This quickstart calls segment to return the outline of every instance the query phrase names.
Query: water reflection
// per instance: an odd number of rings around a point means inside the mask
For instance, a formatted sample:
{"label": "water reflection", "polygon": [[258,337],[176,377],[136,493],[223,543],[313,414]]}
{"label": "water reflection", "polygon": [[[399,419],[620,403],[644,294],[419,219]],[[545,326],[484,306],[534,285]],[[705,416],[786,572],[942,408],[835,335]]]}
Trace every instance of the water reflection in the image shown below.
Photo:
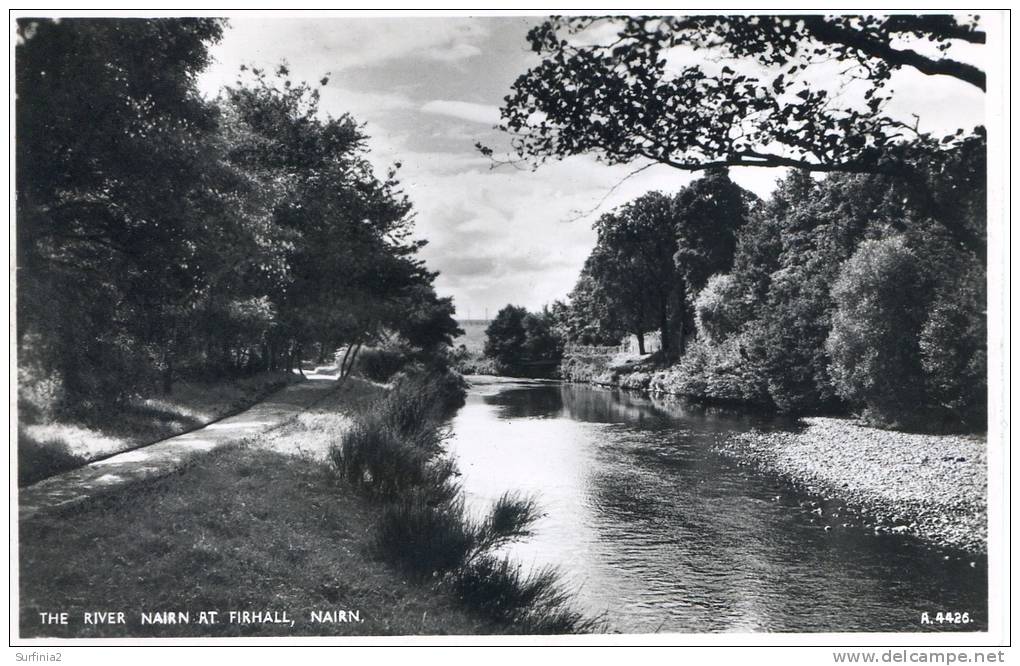
{"label": "water reflection", "polygon": [[876,536],[860,528],[822,530],[786,487],[731,463],[712,452],[711,445],[721,433],[753,427],[785,427],[790,425],[764,416],[576,385],[506,383],[474,389],[453,422],[452,448],[459,461],[468,498],[479,511],[507,489],[538,493],[546,515],[536,526],[536,536],[513,548],[514,555],[527,565],[557,564],[579,590],[579,600],[590,612],[607,612],[614,629],[629,632],[681,631],[918,631],[934,627],[919,625],[920,613],[951,609],[970,612],[980,624],[934,629],[985,628],[987,575],[983,561],[976,567],[898,536]]}

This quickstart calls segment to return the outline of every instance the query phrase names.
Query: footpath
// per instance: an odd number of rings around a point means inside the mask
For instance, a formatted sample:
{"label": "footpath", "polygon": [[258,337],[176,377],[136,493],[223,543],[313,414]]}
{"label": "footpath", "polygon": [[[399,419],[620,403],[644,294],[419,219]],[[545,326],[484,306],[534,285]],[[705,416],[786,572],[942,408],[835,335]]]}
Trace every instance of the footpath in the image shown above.
{"label": "footpath", "polygon": [[336,384],[335,378],[323,375],[309,375],[306,381],[288,386],[245,411],[193,431],[91,463],[80,468],[54,476],[18,490],[19,521],[28,520],[41,512],[64,508],[141,481],[170,474],[194,458],[231,443],[263,433],[285,423],[323,398]]}

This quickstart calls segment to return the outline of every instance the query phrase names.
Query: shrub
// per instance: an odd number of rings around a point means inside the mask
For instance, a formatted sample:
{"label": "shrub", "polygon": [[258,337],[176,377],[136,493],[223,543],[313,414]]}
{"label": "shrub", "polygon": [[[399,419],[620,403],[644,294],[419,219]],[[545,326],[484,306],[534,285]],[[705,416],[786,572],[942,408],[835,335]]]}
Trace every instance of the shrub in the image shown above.
{"label": "shrub", "polygon": [[827,257],[820,257],[801,266],[780,269],[772,277],[772,287],[760,319],[745,326],[748,354],[763,370],[767,378],[769,396],[779,410],[785,412],[812,412],[836,402],[836,392],[829,373],[830,359],[825,350],[825,342],[831,330],[831,314],[834,308],[830,292],[835,269],[828,265]]}
{"label": "shrub", "polygon": [[28,485],[62,472],[77,468],[85,464],[86,460],[71,453],[66,443],[58,440],[37,441],[19,427],[18,436],[18,486]]}
{"label": "shrub", "polygon": [[559,573],[553,568],[547,567],[525,574],[521,567],[508,559],[485,555],[468,564],[454,579],[454,588],[463,601],[493,619],[509,623],[521,632],[539,634],[557,634],[599,631],[600,621],[587,618],[572,608],[572,595],[561,586]]}
{"label": "shrub", "polygon": [[601,351],[603,352],[569,350],[561,362],[559,371],[562,378],[569,381],[582,382],[593,382],[605,375],[609,372],[613,357],[618,353],[613,347],[611,351]]}
{"label": "shrub", "polygon": [[743,333],[717,345],[703,338],[696,339],[678,364],[655,374],[649,378],[649,386],[652,390],[718,402],[739,402],[772,407],[768,389],[768,380],[763,370],[746,352],[747,335]]}
{"label": "shrub", "polygon": [[464,514],[464,507],[461,499],[436,504],[431,502],[423,494],[413,493],[407,497],[386,506],[379,523],[377,535],[377,544],[382,554],[405,570],[418,577],[437,576],[454,570],[464,563],[477,541],[477,536]]}
{"label": "shrub", "polygon": [[367,493],[385,499],[397,499],[417,489],[428,494],[433,501],[445,499],[457,494],[453,479],[456,475],[456,469],[452,462],[436,458],[434,454],[402,439],[383,419],[376,417],[354,424],[342,434],[339,443],[332,448],[330,454],[334,467],[342,478]]}
{"label": "shrub", "polygon": [[362,376],[373,381],[384,382],[388,380],[401,369],[407,360],[407,356],[398,350],[381,348],[362,349],[358,356],[355,365],[356,371]]}
{"label": "shrub", "polygon": [[699,336],[718,344],[738,332],[742,325],[751,318],[752,306],[734,276],[726,274],[717,274],[710,278],[695,300],[694,306],[697,328]]}
{"label": "shrub", "polygon": [[406,570],[420,576],[444,574],[462,567],[479,557],[516,539],[529,535],[530,526],[538,517],[537,505],[533,499],[523,498],[511,493],[504,494],[494,505],[487,517],[479,523],[475,523],[466,515],[461,494],[438,502],[427,492],[412,490],[399,500],[387,506],[381,519],[377,542],[381,552],[389,559],[398,563]]}
{"label": "shrub", "polygon": [[27,363],[18,365],[18,401],[19,421],[31,423],[46,422],[56,418],[58,407],[64,403],[64,394],[62,382],[58,374],[45,371],[40,365],[33,363]]}
{"label": "shrub", "polygon": [[926,385],[929,394],[938,407],[958,422],[976,430],[987,427],[987,329],[985,313],[986,294],[983,271],[978,266],[963,272],[954,280],[936,292],[935,301],[921,330],[919,342]]}
{"label": "shrub", "polygon": [[853,404],[864,408],[864,417],[877,425],[892,426],[920,420],[925,402],[919,336],[925,315],[925,304],[917,298],[922,289],[923,279],[915,256],[901,237],[891,237],[877,241],[865,241],[844,265],[832,289],[832,294],[837,306],[826,348],[832,359],[831,373],[838,393]]}

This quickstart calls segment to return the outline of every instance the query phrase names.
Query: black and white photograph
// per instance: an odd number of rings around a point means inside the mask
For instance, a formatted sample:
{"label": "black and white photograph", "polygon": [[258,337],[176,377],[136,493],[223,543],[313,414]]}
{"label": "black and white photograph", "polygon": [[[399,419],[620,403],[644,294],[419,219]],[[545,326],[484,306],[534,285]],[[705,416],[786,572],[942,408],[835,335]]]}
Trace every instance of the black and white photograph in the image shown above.
{"label": "black and white photograph", "polygon": [[927,646],[969,646],[955,661],[1000,663],[1009,640],[1009,409],[1008,10],[687,11],[673,10],[172,11],[10,12],[10,639],[20,661],[53,661],[54,645],[348,644],[519,645],[653,643],[744,645],[914,645],[915,652],[832,650],[819,661],[941,661]]}

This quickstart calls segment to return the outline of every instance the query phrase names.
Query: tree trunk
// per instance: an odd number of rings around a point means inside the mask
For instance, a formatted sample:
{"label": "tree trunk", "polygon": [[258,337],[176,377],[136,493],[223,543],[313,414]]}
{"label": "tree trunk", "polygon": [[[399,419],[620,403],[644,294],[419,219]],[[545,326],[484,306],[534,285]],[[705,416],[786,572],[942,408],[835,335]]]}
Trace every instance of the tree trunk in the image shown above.
{"label": "tree trunk", "polygon": [[661,347],[663,354],[667,359],[671,358],[672,345],[671,344],[668,312],[664,307],[660,315],[660,331]]}
{"label": "tree trunk", "polygon": [[339,375],[342,379],[345,376],[344,373],[348,358],[351,352],[353,345],[348,344],[343,357],[339,366]]}
{"label": "tree trunk", "polygon": [[342,366],[341,371],[341,377],[346,378],[352,371],[358,354],[362,345],[359,341],[354,347],[353,352],[350,357],[350,361],[345,370]]}
{"label": "tree trunk", "polygon": [[164,361],[164,365],[162,373],[162,393],[165,395],[171,395],[173,387],[173,360],[171,355],[165,353]]}
{"label": "tree trunk", "polygon": [[645,355],[645,340],[643,331],[639,330],[636,334],[638,345],[639,355]]}

